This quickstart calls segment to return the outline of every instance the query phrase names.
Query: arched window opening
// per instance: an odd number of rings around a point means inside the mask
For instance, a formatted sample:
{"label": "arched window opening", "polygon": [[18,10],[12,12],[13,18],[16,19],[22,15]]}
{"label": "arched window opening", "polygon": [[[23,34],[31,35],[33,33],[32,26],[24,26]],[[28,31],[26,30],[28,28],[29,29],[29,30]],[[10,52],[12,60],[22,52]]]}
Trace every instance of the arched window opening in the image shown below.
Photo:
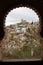
{"label": "arched window opening", "polygon": [[40,32],[39,34],[40,30],[40,20],[38,15],[33,9],[25,7],[19,7],[14,9],[9,12],[8,13],[5,20],[5,28],[4,26],[5,30],[5,36],[3,40],[2,39],[3,45],[2,43],[3,53],[3,58],[6,59],[6,58],[9,59],[13,59],[11,58],[16,59],[26,59],[27,58],[28,59],[33,58],[31,59],[37,58],[41,58],[41,47],[40,40],[41,36],[40,38]]}

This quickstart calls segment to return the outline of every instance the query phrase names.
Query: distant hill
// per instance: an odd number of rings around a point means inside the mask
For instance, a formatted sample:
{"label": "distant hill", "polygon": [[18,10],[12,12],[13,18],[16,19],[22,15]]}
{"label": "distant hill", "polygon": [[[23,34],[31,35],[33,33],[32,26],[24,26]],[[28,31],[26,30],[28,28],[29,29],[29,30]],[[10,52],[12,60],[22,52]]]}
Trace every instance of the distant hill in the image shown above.
{"label": "distant hill", "polygon": [[[2,45],[4,58],[6,56],[10,58],[28,58],[31,57],[29,58],[36,57],[34,58],[39,57],[40,57],[40,52],[41,48],[40,41],[40,35],[38,35],[38,28],[35,27],[37,26],[36,22],[32,24],[28,22],[25,21],[27,20],[21,20],[21,22],[14,25],[12,25],[5,27],[5,36],[3,40],[2,41]],[[35,25],[35,26],[34,27],[34,25]],[[39,48],[39,49],[38,50],[38,48]],[[36,52],[35,53],[35,51],[36,51]],[[11,56],[12,57],[10,57],[10,56]]]}

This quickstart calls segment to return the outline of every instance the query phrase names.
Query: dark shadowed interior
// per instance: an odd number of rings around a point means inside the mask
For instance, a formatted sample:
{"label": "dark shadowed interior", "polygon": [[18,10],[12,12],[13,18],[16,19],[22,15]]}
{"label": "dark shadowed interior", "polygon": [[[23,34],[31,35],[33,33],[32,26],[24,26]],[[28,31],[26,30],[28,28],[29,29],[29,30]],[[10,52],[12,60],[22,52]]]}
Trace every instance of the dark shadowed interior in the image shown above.
{"label": "dark shadowed interior", "polygon": [[0,42],[4,37],[5,33],[4,29],[5,23],[6,14],[7,16],[8,12],[14,8],[19,7],[29,7],[36,11],[39,16],[40,22],[41,27],[40,25],[41,29],[40,34],[43,39],[43,1],[41,0],[1,0],[0,5]]}

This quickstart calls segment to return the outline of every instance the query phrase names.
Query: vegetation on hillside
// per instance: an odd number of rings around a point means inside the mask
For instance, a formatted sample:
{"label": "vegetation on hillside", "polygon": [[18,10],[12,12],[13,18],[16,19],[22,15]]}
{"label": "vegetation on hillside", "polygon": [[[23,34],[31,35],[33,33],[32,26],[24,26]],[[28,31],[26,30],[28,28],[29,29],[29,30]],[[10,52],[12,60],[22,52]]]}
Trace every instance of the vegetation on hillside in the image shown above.
{"label": "vegetation on hillside", "polygon": [[5,36],[2,42],[2,46],[3,52],[2,51],[3,55],[3,58],[9,59],[7,58],[13,59],[11,58],[17,59],[21,58],[19,59],[26,58],[24,59],[29,58],[27,59],[32,58],[40,58],[41,56],[41,48],[40,39],[40,35],[38,35],[38,25],[33,23],[34,22],[30,23],[24,21],[20,23],[15,24],[17,25],[12,25],[5,27],[5,33],[6,31]]}

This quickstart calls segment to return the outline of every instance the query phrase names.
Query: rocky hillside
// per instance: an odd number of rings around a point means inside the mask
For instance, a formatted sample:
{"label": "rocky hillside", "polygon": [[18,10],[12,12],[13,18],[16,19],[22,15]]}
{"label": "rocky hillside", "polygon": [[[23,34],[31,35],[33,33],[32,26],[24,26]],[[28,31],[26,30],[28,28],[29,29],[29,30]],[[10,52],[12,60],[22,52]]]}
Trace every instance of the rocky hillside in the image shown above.
{"label": "rocky hillside", "polygon": [[5,36],[3,40],[2,41],[3,57],[6,58],[19,58],[17,59],[22,58],[40,58],[41,56],[41,50],[40,39],[40,35],[38,35],[39,25],[40,24],[30,23],[29,23],[24,20],[22,20],[21,23],[18,23],[14,25],[12,25],[5,27]]}

